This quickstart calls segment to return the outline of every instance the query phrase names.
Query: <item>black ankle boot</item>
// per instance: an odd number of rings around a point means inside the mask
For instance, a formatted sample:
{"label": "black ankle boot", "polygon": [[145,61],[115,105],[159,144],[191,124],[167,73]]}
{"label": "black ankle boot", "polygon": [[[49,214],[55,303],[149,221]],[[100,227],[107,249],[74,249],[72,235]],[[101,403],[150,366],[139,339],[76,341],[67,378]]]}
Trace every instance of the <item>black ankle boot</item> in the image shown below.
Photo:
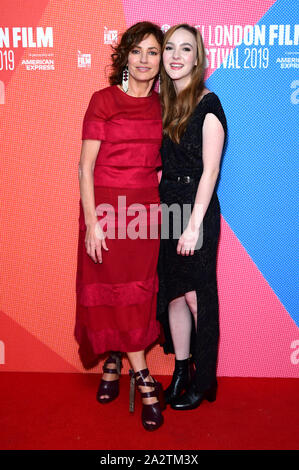
{"label": "black ankle boot", "polygon": [[173,375],[172,380],[168,388],[164,392],[165,403],[170,404],[175,400],[178,399],[184,389],[186,389],[190,381],[190,365],[189,358],[183,360],[179,360],[175,359],[175,369]]}
{"label": "black ankle boot", "polygon": [[210,402],[214,402],[216,400],[217,388],[217,381],[208,389],[204,391],[200,391],[199,392],[194,380],[191,384],[185,393],[175,401],[171,402],[171,407],[176,410],[191,410],[196,408],[200,406],[201,402],[205,399]]}

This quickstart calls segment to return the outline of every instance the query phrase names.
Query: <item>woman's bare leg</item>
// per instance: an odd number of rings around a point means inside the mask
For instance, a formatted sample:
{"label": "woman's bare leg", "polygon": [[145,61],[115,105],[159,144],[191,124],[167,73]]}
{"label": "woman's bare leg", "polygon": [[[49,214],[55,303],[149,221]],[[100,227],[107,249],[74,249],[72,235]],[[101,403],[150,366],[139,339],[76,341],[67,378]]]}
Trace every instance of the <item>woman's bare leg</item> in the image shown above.
{"label": "woman's bare leg", "polygon": [[169,320],[169,324],[174,347],[175,352],[175,356],[177,360],[183,360],[189,358],[190,352],[190,343],[192,324],[192,320],[190,311],[185,299],[185,295],[177,298],[170,302],[168,310]]}
{"label": "woman's bare leg", "polygon": [[189,309],[192,314],[194,318],[195,326],[195,331],[197,331],[197,296],[196,291],[191,291],[185,294],[185,299]]}

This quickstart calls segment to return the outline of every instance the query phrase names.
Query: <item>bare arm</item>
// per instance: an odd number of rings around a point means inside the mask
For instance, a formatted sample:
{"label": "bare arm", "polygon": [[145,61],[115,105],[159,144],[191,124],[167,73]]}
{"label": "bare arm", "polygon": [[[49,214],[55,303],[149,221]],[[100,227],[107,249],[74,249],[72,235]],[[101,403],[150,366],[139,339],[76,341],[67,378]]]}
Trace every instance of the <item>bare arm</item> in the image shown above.
{"label": "bare arm", "polygon": [[81,201],[84,213],[85,224],[87,228],[85,240],[87,253],[91,256],[94,262],[97,262],[98,257],[100,264],[102,261],[101,246],[107,250],[106,241],[105,243],[104,236],[100,239],[98,234],[102,234],[99,224],[97,222],[97,218],[95,205],[94,188],[94,180],[93,176],[96,159],[102,142],[98,140],[83,140],[82,145],[79,166],[79,180]]}
{"label": "bare arm", "polygon": [[188,225],[179,240],[176,253],[184,255],[194,254],[194,249],[199,236],[199,229],[212,197],[216,182],[218,177],[225,136],[223,128],[217,117],[213,113],[208,113],[205,118],[203,126],[203,172],[198,185],[194,206]]}
{"label": "bare arm", "polygon": [[94,168],[99,149],[100,149],[101,142],[97,140],[83,140],[82,143],[80,159],[79,166],[79,175],[80,195],[84,213],[85,222],[86,226],[97,221],[95,209],[94,188],[94,183],[93,176]]}

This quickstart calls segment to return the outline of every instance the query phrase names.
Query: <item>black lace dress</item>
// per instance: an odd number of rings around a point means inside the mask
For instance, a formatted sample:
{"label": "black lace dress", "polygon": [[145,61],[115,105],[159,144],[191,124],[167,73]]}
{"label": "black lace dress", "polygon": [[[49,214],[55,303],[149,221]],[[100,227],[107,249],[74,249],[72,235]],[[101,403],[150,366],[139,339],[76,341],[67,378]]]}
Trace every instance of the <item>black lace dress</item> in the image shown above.
{"label": "black lace dress", "polygon": [[[202,237],[201,248],[195,250],[194,255],[184,256],[176,254],[178,238],[173,231],[173,217],[180,217],[176,211],[169,211],[169,238],[164,226],[168,219],[163,215],[163,222],[158,266],[159,280],[158,306],[157,317],[163,326],[164,338],[163,347],[166,354],[174,352],[168,319],[168,305],[170,301],[190,291],[195,290],[197,295],[197,332],[195,332],[194,321],[192,329],[190,351],[196,367],[196,379],[199,388],[203,391],[210,387],[216,379],[216,370],[218,351],[219,325],[216,267],[217,250],[220,230],[220,207],[215,189],[205,215],[201,229]],[[210,92],[201,99],[190,118],[185,132],[179,144],[174,143],[168,136],[164,136],[161,151],[163,169],[161,182],[159,187],[162,206],[167,205],[178,204],[182,210],[184,205],[189,204],[193,207],[200,177],[203,171],[202,148],[202,130],[205,117],[207,113],[213,113],[220,120],[226,135],[227,131],[226,118],[220,101],[215,93]],[[174,179],[178,176],[187,176],[192,177],[191,181],[185,180],[177,183]],[[188,221],[181,210],[182,233]]]}

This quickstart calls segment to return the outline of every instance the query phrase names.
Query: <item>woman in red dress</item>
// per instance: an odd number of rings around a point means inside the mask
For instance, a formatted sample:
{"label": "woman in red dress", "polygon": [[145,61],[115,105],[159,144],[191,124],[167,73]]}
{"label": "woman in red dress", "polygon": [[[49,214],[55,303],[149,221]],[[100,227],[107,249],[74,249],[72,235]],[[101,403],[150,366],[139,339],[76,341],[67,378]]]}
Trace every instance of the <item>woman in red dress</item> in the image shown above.
{"label": "woman in red dress", "polygon": [[[79,354],[85,367],[92,367],[100,354],[111,352],[104,364],[102,379],[96,396],[100,403],[110,402],[118,396],[121,364],[121,353],[127,353],[131,368],[131,390],[135,392],[135,380],[142,397],[142,421],[146,430],[156,430],[163,422],[162,409],[163,391],[161,386],[150,374],[147,367],[144,350],[158,338],[160,332],[159,323],[156,319],[156,302],[158,285],[157,266],[159,247],[159,222],[156,217],[159,204],[158,179],[157,171],[161,165],[160,150],[162,135],[162,126],[159,96],[153,89],[159,70],[163,35],[159,27],[149,22],[140,22],[128,29],[124,34],[112,57],[113,72],[110,77],[110,86],[93,94],[84,118],[82,137],[82,147],[79,166],[80,203],[78,257],[76,285],[77,298],[75,336],[79,344]],[[134,411],[134,393],[130,393],[130,410]]]}

